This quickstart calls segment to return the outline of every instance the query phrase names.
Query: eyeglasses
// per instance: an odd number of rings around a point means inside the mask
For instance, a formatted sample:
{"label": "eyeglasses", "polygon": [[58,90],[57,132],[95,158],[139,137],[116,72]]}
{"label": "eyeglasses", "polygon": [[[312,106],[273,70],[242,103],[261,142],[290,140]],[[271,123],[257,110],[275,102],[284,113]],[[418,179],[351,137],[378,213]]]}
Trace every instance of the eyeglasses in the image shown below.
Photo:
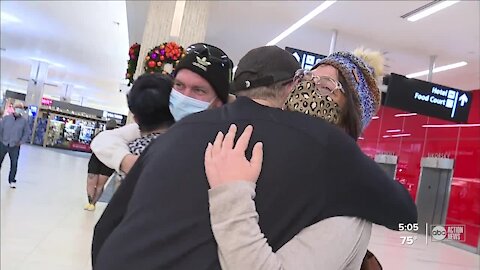
{"label": "eyeglasses", "polygon": [[341,83],[328,76],[317,76],[313,74],[313,72],[304,69],[300,69],[296,71],[294,78],[294,82],[297,83],[303,80],[311,81],[315,84],[315,88],[320,95],[324,96],[333,94],[336,89],[340,90],[345,95],[345,91],[342,86]]}

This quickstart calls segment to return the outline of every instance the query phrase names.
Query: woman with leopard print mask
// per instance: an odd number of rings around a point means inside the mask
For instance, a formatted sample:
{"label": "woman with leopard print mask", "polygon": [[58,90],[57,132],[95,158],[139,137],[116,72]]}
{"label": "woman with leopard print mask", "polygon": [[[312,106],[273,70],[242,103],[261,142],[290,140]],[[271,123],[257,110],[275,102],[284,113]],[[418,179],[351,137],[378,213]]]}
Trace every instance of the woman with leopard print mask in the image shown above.
{"label": "woman with leopard print mask", "polygon": [[[344,129],[356,141],[380,106],[380,93],[376,81],[382,74],[383,58],[380,53],[358,49],[354,53],[342,52],[335,53],[320,61],[311,71],[298,70],[294,79],[296,85],[285,102],[283,109],[321,118]],[[259,215],[254,208],[242,212],[242,218],[233,216],[227,212],[211,211],[212,228],[219,247],[222,266],[229,266],[225,269],[261,269],[265,270],[290,269],[360,269],[382,269],[375,257],[368,250],[364,260],[351,260],[354,256],[346,251],[346,258],[326,258],[328,251],[319,244],[326,231],[315,231],[315,224],[305,229],[274,253],[268,245],[258,226],[258,221],[253,220],[241,222],[246,215],[252,219]],[[260,147],[255,146],[250,163],[245,157],[244,153],[233,149],[221,149],[225,138],[234,138],[231,133],[236,131],[235,127],[222,139],[217,141],[206,150],[205,165],[206,172],[210,185],[214,190],[212,175],[216,176],[216,186],[234,182],[230,179],[219,179],[217,172],[224,170],[237,172],[238,178],[255,183],[260,173],[263,153]],[[210,207],[218,208],[219,197],[228,198],[228,186],[223,186],[210,194]],[[248,127],[237,141],[237,145],[247,145],[252,131],[252,127]],[[219,149],[226,151],[235,162],[228,163],[226,156],[220,159]],[[330,251],[343,248],[332,242],[329,247]],[[253,205],[252,203],[235,201],[237,205]],[[239,236],[238,231],[246,234]],[[217,148],[216,154],[211,150]],[[359,243],[366,239],[360,238]]]}

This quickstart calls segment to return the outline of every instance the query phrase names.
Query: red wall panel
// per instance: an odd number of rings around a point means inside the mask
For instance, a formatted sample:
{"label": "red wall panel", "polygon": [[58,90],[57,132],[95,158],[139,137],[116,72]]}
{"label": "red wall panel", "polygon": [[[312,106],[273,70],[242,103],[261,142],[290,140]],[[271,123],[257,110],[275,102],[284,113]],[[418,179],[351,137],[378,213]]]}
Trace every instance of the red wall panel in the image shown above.
{"label": "red wall panel", "polygon": [[[372,158],[378,153],[391,152],[398,156],[398,161],[396,179],[406,187],[415,200],[421,168],[420,164],[421,158],[433,154],[448,154],[455,162],[447,215],[447,224],[466,224],[466,244],[476,247],[480,230],[480,126],[455,127],[424,127],[424,125],[451,125],[456,123],[421,115],[411,115],[407,112],[388,107],[382,106],[377,114],[379,118],[371,122],[358,142],[363,151]],[[480,125],[480,90],[472,91],[473,96],[468,123]]]}

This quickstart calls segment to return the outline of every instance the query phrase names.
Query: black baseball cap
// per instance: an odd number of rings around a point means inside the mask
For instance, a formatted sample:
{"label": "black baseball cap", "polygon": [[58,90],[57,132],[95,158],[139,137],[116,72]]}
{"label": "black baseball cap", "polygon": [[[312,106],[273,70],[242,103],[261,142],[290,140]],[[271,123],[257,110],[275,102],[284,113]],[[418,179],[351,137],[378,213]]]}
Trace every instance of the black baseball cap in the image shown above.
{"label": "black baseball cap", "polygon": [[264,46],[250,50],[245,56],[240,59],[231,88],[231,92],[233,93],[244,90],[265,86],[269,86],[279,82],[287,81],[293,79],[295,72],[301,68],[299,63],[292,54],[276,46]]}

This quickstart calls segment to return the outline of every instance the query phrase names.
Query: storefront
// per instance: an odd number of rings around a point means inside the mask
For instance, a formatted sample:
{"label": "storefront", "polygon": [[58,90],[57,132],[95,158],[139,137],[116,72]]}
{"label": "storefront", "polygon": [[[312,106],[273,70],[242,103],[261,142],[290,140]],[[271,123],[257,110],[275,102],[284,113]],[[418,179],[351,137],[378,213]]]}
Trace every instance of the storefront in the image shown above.
{"label": "storefront", "polygon": [[[47,147],[52,147],[77,151],[90,152],[90,144],[94,136],[99,132],[105,129],[105,123],[110,119],[115,119],[119,127],[126,124],[127,116],[119,114],[81,106],[69,103],[42,98],[40,109],[33,105],[26,108],[27,116],[32,131],[30,143],[36,145]],[[13,112],[13,106],[18,103],[25,103],[25,94],[15,92],[7,90],[5,94],[5,98],[2,103],[1,108],[5,114],[9,114]]]}
{"label": "storefront", "polygon": [[[37,145],[41,145],[45,147],[52,147],[79,151],[90,152],[90,144],[94,136],[99,132],[105,129],[105,124],[109,119],[114,118],[120,127],[126,123],[126,116],[122,115],[109,113],[107,114],[103,111],[91,108],[84,107],[72,104],[43,98],[42,105],[38,111],[33,128],[31,143]],[[115,117],[107,117],[113,114]]]}

